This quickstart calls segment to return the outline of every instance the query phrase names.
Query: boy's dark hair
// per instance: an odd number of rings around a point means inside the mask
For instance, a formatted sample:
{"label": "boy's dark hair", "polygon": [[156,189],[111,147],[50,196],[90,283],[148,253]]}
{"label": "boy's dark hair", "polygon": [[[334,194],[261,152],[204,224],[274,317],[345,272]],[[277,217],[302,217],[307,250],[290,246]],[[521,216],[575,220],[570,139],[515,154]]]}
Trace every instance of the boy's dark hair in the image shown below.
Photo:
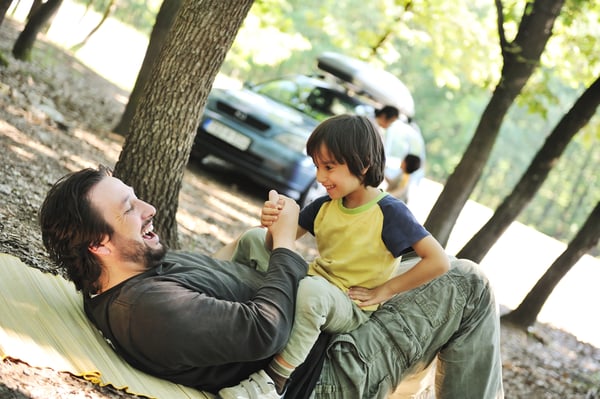
{"label": "boy's dark hair", "polygon": [[384,106],[380,109],[375,110],[375,116],[378,117],[381,115],[384,115],[386,119],[399,118],[399,109],[393,106],[387,105],[385,106]]}
{"label": "boy's dark hair", "polygon": [[50,257],[75,285],[76,289],[86,294],[96,293],[98,289],[98,280],[102,270],[102,266],[97,259],[89,250],[90,246],[99,245],[105,237],[113,234],[112,228],[92,205],[89,198],[89,191],[104,178],[111,175],[111,171],[101,166],[98,170],[89,168],[66,175],[53,185],[49,191],[40,209],[39,218],[43,244],[48,252]]}
{"label": "boy's dark hair", "polygon": [[[377,187],[384,180],[385,160],[385,152],[381,137],[372,121],[364,116],[344,114],[332,117],[320,123],[315,129],[309,138],[306,147],[308,155],[315,159],[320,153],[322,144],[326,146],[328,151],[338,163],[347,165],[351,173],[361,179],[363,185]],[[362,172],[365,168],[369,168],[363,177]]]}
{"label": "boy's dark hair", "polygon": [[405,165],[405,169],[407,174],[411,174],[417,170],[421,167],[421,159],[418,155],[408,154],[404,159]]}

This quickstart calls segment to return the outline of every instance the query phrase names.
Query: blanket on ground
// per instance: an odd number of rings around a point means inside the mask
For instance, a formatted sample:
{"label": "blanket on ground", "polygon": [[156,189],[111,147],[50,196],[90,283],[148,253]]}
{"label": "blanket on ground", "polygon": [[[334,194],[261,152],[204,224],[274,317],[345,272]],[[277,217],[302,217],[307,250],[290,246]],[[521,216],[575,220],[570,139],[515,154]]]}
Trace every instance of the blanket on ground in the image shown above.
{"label": "blanket on ground", "polygon": [[122,360],[108,345],[86,317],[83,310],[81,294],[76,291],[73,284],[58,276],[42,272],[26,265],[17,258],[6,254],[0,254],[0,355],[3,360],[7,357],[20,360],[32,366],[68,372],[100,385],[111,385],[126,392],[152,398],[177,399],[186,399],[190,398],[209,399],[213,395],[156,378],[135,369]]}

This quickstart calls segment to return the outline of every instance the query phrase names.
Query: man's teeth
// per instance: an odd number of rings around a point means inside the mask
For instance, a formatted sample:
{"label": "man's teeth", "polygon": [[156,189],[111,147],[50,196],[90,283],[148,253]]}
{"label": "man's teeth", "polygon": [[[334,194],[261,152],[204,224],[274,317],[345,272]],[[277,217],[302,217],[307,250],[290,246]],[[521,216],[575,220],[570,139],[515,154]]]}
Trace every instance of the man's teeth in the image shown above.
{"label": "man's teeth", "polygon": [[153,226],[154,225],[150,224],[142,231],[142,234],[145,236],[151,234],[153,231]]}

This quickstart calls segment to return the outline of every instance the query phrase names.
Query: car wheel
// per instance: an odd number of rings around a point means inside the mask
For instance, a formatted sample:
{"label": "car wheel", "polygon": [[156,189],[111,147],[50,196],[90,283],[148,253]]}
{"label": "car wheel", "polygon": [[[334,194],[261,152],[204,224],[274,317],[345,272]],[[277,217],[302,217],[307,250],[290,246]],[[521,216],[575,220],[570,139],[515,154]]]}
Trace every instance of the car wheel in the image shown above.
{"label": "car wheel", "polygon": [[319,184],[315,179],[304,192],[301,196],[300,200],[298,201],[301,208],[303,208],[315,199],[326,194],[326,191],[323,186]]}

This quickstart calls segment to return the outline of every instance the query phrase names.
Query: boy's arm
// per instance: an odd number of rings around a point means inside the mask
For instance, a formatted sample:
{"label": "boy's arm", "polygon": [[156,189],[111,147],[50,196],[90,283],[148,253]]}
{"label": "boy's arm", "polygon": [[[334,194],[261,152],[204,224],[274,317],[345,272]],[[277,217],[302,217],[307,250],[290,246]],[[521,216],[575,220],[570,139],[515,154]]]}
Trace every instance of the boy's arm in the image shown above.
{"label": "boy's arm", "polygon": [[443,274],[449,270],[450,264],[448,257],[443,248],[436,239],[428,235],[413,245],[413,249],[421,259],[415,266],[405,273],[395,277],[378,287],[372,289],[368,289],[361,287],[351,287],[348,293],[351,299],[359,301],[359,306],[367,306],[381,303],[387,300],[396,294],[413,289],[422,285]]}

